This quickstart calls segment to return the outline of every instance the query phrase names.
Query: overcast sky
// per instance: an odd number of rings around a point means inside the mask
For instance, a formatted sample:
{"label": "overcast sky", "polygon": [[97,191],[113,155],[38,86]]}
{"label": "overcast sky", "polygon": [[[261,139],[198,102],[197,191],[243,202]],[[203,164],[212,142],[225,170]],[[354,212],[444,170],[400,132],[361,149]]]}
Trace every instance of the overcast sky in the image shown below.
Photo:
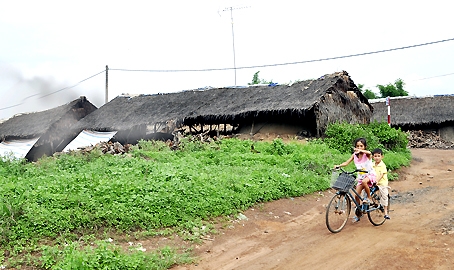
{"label": "overcast sky", "polygon": [[[250,82],[255,72],[260,71],[260,78],[283,84],[298,80],[314,79],[326,74],[344,70],[348,72],[355,83],[378,94],[377,84],[385,85],[401,78],[406,84],[404,89],[412,95],[454,94],[454,37],[451,29],[454,23],[450,1],[349,1],[296,1],[292,0],[270,1],[197,0],[189,1],[20,1],[0,0],[0,119],[10,117],[18,113],[46,110],[69,102],[83,95],[98,107],[104,105],[106,77],[105,69],[108,64],[109,101],[122,93],[139,94],[165,93],[207,87],[219,87],[236,85],[246,85]],[[340,59],[300,63],[294,63],[401,48],[426,43],[434,44]],[[211,71],[168,72],[172,70],[203,70],[207,69],[225,69]],[[229,7],[233,7],[233,34]]]}

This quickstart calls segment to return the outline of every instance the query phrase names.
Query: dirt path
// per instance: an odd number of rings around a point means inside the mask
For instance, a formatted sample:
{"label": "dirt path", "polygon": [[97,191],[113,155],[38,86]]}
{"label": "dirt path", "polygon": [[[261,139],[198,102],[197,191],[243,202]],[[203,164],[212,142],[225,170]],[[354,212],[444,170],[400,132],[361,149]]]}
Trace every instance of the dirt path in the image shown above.
{"label": "dirt path", "polygon": [[206,241],[195,249],[200,258],[196,264],[174,267],[173,270],[244,269],[254,270],[272,269],[454,269],[454,150],[412,149],[413,159],[410,167],[401,170],[399,180],[390,183],[392,200],[391,219],[381,226],[375,227],[366,218],[355,224],[349,222],[341,232],[336,234],[330,233],[325,226],[325,207],[332,195],[330,191],[268,203],[244,212],[248,220],[237,220],[228,228],[222,229],[218,235],[212,236],[213,241]]}

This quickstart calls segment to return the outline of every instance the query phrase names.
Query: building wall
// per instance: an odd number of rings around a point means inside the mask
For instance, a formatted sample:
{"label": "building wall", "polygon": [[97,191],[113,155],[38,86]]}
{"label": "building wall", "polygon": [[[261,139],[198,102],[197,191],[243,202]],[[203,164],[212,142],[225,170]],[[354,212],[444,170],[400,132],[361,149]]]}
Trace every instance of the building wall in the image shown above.
{"label": "building wall", "polygon": [[372,113],[370,107],[366,104],[361,102],[354,93],[349,93],[347,98],[340,95],[330,94],[326,94],[320,103],[316,104],[315,114],[317,118],[317,136],[323,136],[326,129],[329,124],[339,122],[346,122],[352,124],[369,124]]}
{"label": "building wall", "polygon": [[444,140],[454,142],[454,126],[447,126],[445,127],[441,127],[439,130],[440,137]]}
{"label": "building wall", "polygon": [[253,124],[242,125],[240,129],[239,127],[238,133],[243,134],[253,134],[251,135],[260,134],[265,134],[286,135],[297,135],[304,134],[308,136],[315,132],[303,124],[276,123],[264,122],[258,122]]}

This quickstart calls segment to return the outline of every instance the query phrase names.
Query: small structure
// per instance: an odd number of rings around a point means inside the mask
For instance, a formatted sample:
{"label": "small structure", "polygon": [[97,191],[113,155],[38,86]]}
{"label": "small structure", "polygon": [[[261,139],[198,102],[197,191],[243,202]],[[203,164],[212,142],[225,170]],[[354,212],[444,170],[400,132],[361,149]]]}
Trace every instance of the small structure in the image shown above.
{"label": "small structure", "polygon": [[9,159],[12,158],[24,158],[39,138],[34,138],[30,139],[14,140],[0,142],[0,155],[1,157],[5,157]]}
{"label": "small structure", "polygon": [[[399,127],[404,131],[414,131],[419,130],[429,132],[435,131],[443,140],[454,142],[454,95],[434,95],[436,96],[418,97],[390,97],[390,104],[391,126],[395,127]],[[378,99],[369,101],[375,109],[371,121],[387,122],[388,109],[385,103],[385,99]]]}
{"label": "small structure", "polygon": [[305,134],[313,136],[322,136],[328,124],[334,122],[369,123],[373,108],[354,83],[346,71],[325,75],[318,79],[303,81],[289,85],[236,87],[186,91],[175,93],[131,96],[126,94],[117,97],[80,121],[72,131],[73,138],[83,130],[106,132],[117,132],[113,139],[123,143],[134,143],[141,139],[160,139],[165,140],[173,138],[172,133],[177,129],[183,129],[194,134],[210,131],[219,134],[246,132],[252,134],[266,130],[269,126],[288,130],[294,134]]}
{"label": "small structure", "polygon": [[101,142],[107,142],[117,133],[115,132],[101,132],[82,130],[84,131],[80,132],[78,136],[67,145],[66,146],[63,150],[63,152],[74,151],[75,151],[87,146],[93,146]]}
{"label": "small structure", "polygon": [[[5,145],[12,147],[15,145],[22,148],[17,151],[11,150],[14,153],[22,153],[26,151],[25,158],[31,161],[35,161],[44,155],[51,155],[56,152],[60,151],[74,138],[68,138],[64,136],[65,132],[81,119],[97,109],[98,108],[87,100],[83,95],[82,97],[64,105],[45,111],[16,115],[0,124],[0,141]],[[29,145],[28,151],[23,149],[24,144],[20,142],[26,141],[36,140],[34,143]]]}

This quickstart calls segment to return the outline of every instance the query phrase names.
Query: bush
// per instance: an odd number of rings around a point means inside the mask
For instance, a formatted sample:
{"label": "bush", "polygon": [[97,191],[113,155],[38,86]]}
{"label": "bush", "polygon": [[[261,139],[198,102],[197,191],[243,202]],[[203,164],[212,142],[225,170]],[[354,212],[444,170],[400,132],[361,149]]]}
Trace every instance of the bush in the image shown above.
{"label": "bush", "polygon": [[407,147],[408,143],[408,139],[406,133],[399,128],[397,129],[390,127],[387,123],[374,121],[374,122],[368,125],[374,135],[378,137],[380,142],[384,147],[385,149],[395,151],[405,151]]}
{"label": "bush", "polygon": [[371,151],[375,148],[381,148],[385,151],[408,152],[407,146],[408,142],[406,134],[399,129],[395,129],[389,126],[387,123],[376,121],[370,124],[358,124],[338,123],[330,124],[326,130],[324,142],[327,143],[330,148],[337,149],[341,152],[346,153],[352,153],[354,140],[360,137],[366,138],[367,143],[367,149]]}

